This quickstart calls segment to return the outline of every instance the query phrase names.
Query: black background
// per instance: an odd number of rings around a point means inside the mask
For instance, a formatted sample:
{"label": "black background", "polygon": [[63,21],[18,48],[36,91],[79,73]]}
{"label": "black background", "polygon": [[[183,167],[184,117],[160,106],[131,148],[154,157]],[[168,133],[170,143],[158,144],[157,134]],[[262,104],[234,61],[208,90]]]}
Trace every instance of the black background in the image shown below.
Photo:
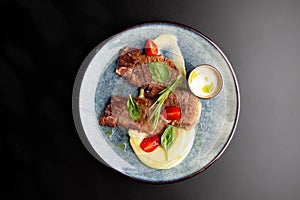
{"label": "black background", "polygon": [[[0,30],[1,40],[0,57],[1,131],[2,173],[1,178],[3,194],[8,193],[7,199],[102,199],[106,198],[117,199],[269,199],[300,199],[300,72],[300,1],[295,0],[277,1],[240,0],[220,1],[213,0],[207,1],[197,0],[185,1],[98,1],[94,0],[65,2],[59,1],[17,0],[19,1],[0,1]],[[169,21],[184,24],[200,31],[213,40],[224,52],[232,64],[238,78],[241,94],[241,113],[238,127],[231,143],[220,159],[204,172],[185,181],[164,185],[155,185],[138,182],[127,177],[100,163],[86,150],[78,135],[73,122],[72,109],[72,90],[77,71],[87,54],[102,41],[128,27],[141,23],[151,21]]]}

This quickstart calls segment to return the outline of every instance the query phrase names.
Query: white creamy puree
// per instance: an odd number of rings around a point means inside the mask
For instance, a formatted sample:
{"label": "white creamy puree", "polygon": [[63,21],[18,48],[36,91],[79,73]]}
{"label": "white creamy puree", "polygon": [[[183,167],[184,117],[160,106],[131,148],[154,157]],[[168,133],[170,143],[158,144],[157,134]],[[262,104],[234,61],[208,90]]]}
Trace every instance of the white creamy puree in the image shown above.
{"label": "white creamy puree", "polygon": [[160,145],[153,151],[148,153],[143,151],[140,147],[140,143],[143,141],[143,137],[137,137],[137,132],[133,130],[129,130],[128,132],[130,136],[130,143],[139,160],[149,167],[157,169],[169,169],[180,164],[183,159],[187,156],[193,145],[196,132],[194,128],[188,132],[181,128],[174,127],[175,140],[168,153],[168,161],[166,158],[166,154],[164,149]]}

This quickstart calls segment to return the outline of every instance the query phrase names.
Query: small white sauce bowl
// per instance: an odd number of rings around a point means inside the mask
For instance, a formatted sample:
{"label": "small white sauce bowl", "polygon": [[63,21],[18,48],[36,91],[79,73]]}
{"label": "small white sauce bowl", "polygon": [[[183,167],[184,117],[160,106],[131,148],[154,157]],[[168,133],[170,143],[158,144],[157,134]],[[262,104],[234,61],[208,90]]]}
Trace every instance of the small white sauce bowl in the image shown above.
{"label": "small white sauce bowl", "polygon": [[223,81],[221,73],[214,67],[205,63],[194,68],[189,75],[188,79],[188,83],[189,87],[193,94],[201,98],[205,98],[205,99],[214,97],[215,96],[219,93],[223,85]]}

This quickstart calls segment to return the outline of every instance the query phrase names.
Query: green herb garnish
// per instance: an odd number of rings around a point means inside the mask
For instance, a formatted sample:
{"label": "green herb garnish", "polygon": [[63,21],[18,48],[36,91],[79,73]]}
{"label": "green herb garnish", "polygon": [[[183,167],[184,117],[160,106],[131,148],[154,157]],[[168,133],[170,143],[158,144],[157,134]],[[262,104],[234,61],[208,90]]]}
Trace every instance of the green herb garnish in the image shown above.
{"label": "green herb garnish", "polygon": [[124,143],[119,142],[121,143],[116,143],[116,146],[120,149],[124,151],[126,150],[126,144]]}
{"label": "green herb garnish", "polygon": [[169,80],[170,74],[169,69],[161,62],[152,62],[149,66],[149,71],[150,71],[152,75],[152,79],[158,82],[163,83],[167,82],[168,78]]}
{"label": "green herb garnish", "polygon": [[166,158],[168,161],[168,152],[175,140],[175,134],[174,136],[173,126],[171,125],[167,127],[163,133],[161,137],[161,144],[162,146],[165,150],[166,154]]}
{"label": "green herb garnish", "polygon": [[[182,76],[180,74],[175,81],[169,86],[160,92],[159,91],[159,96],[158,98],[150,108],[150,111],[155,107],[155,108],[151,114],[150,116],[150,120],[152,120],[154,116],[154,118],[153,127],[151,128],[155,129],[158,123],[160,117],[161,109],[162,106],[164,102],[168,97],[175,89],[179,83],[181,79]],[[156,105],[156,107],[154,106]]]}
{"label": "green herb garnish", "polygon": [[106,136],[110,138],[112,136],[113,132],[111,129],[107,129],[109,130],[105,130],[104,132]]}
{"label": "green herb garnish", "polygon": [[138,120],[139,119],[141,114],[140,115],[140,110],[136,103],[132,97],[130,93],[129,98],[127,102],[127,106],[129,110],[130,117],[134,120]]}

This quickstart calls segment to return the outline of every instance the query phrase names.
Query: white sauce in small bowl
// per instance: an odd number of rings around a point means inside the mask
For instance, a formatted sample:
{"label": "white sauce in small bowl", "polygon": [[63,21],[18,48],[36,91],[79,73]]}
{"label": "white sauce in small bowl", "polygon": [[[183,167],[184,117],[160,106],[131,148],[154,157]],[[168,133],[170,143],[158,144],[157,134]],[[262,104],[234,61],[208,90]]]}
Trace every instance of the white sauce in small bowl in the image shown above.
{"label": "white sauce in small bowl", "polygon": [[217,95],[220,91],[222,87],[223,83],[222,77],[219,71],[214,67],[210,65],[204,64],[205,65],[200,65],[194,68],[191,72],[188,79],[188,84],[191,91],[197,96],[201,98],[211,98]]}

